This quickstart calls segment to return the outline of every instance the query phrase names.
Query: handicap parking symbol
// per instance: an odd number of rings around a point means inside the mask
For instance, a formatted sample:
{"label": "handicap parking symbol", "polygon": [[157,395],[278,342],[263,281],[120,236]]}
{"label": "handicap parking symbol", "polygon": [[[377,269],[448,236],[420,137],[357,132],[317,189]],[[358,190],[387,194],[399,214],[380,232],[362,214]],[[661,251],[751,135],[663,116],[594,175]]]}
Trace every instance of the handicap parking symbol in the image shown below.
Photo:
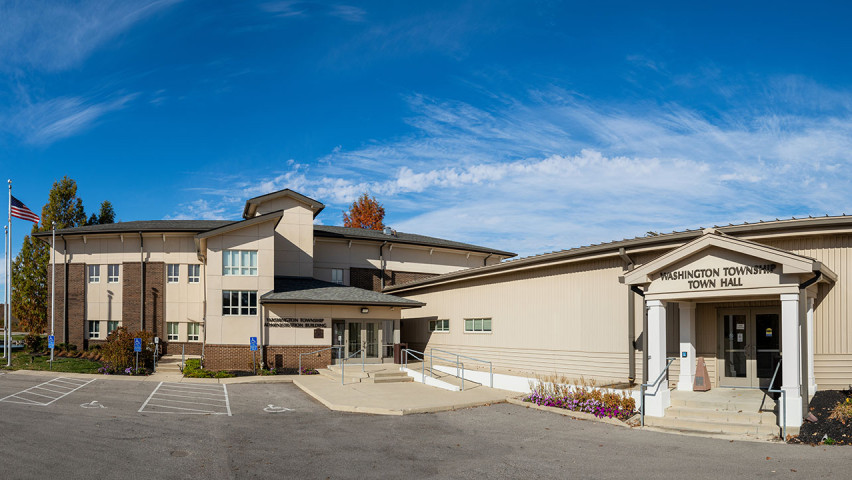
{"label": "handicap parking symbol", "polygon": [[268,413],[282,413],[291,411],[295,411],[294,410],[286,407],[281,407],[270,404],[262,410]]}

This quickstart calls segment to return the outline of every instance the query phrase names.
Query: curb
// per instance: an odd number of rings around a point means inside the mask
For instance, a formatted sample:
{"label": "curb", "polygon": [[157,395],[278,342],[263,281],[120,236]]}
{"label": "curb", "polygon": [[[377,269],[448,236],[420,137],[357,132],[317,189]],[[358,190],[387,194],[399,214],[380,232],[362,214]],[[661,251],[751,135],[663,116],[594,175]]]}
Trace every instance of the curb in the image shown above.
{"label": "curb", "polygon": [[18,369],[18,370],[4,370],[7,375],[21,375],[49,377],[61,376],[66,377],[123,381],[150,382],[198,383],[205,384],[278,384],[293,383],[293,379],[282,376],[254,376],[223,378],[189,378],[178,375],[155,374],[143,376],[90,374],[35,370]]}
{"label": "curb", "polygon": [[625,422],[605,417],[599,418],[589,413],[573,411],[555,407],[540,406],[530,402],[525,402],[516,398],[508,398],[507,402],[512,404],[546,412],[554,413],[580,420],[584,420],[593,421],[626,428],[633,428]]}

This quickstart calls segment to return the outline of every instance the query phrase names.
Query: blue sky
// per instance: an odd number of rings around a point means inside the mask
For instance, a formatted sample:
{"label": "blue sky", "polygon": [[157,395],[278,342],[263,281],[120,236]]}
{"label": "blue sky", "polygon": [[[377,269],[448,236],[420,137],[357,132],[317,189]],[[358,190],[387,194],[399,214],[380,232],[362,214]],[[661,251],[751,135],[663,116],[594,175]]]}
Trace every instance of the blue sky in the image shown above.
{"label": "blue sky", "polygon": [[[851,12],[839,2],[731,2],[695,6],[690,2],[534,2],[466,1],[317,3],[280,1],[234,2],[172,1],[0,2],[0,171],[14,182],[14,195],[39,212],[52,183],[65,174],[75,179],[89,213],[108,198],[122,220],[177,218],[238,218],[246,198],[288,187],[326,203],[319,223],[341,224],[341,213],[360,192],[370,191],[385,205],[387,223],[400,230],[478,243],[527,255],[644,234],[779,217],[852,213],[849,188],[852,145],[852,41],[847,22]],[[15,253],[30,225],[15,219]]]}

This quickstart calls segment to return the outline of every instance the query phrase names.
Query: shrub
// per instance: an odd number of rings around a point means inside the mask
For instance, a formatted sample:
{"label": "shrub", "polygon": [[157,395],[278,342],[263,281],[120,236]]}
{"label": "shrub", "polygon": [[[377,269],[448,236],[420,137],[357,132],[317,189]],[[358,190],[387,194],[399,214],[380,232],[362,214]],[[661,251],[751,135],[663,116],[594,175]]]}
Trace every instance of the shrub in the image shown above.
{"label": "shrub", "polygon": [[47,348],[47,339],[38,334],[28,333],[24,339],[24,344],[27,351],[31,353],[35,353],[45,351]]}
{"label": "shrub", "polygon": [[236,376],[226,371],[214,371],[201,369],[201,361],[198,359],[190,359],[185,361],[183,372],[184,377],[193,378],[228,378]]}
{"label": "shrub", "polygon": [[834,408],[828,419],[833,419],[839,421],[845,425],[850,418],[852,418],[852,397],[847,397],[844,402],[839,402]]}
{"label": "shrub", "polygon": [[106,363],[113,366],[117,370],[124,370],[130,367],[135,368],[136,360],[136,355],[134,351],[134,338],[141,338],[143,346],[142,350],[139,354],[139,366],[142,368],[153,364],[153,351],[148,348],[148,344],[153,341],[153,336],[150,332],[142,331],[131,333],[124,327],[120,327],[109,335],[107,341],[100,349],[100,353]]}

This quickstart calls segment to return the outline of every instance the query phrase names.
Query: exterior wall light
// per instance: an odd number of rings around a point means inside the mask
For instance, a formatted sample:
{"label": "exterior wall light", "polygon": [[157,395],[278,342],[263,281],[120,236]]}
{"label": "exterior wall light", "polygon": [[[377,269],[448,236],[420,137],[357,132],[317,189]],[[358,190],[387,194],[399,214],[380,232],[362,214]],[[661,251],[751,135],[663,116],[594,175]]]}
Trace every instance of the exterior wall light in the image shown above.
{"label": "exterior wall light", "polygon": [[369,308],[365,307],[362,307],[361,309],[361,313],[364,314],[370,313],[369,312]]}

